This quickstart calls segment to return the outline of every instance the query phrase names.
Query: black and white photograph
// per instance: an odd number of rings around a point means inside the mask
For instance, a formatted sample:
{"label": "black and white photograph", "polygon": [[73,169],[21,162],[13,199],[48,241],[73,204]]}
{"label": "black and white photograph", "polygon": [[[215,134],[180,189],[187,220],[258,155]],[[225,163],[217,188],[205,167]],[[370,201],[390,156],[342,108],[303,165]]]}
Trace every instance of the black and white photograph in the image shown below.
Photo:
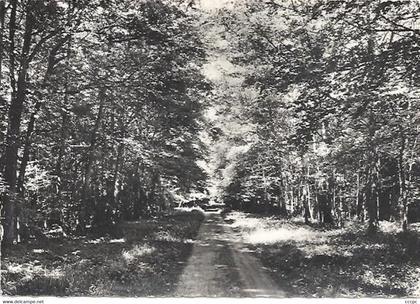
{"label": "black and white photograph", "polygon": [[249,300],[340,300],[396,300],[403,304],[417,304],[420,293],[420,0],[0,0],[0,169],[1,247],[0,296],[4,303],[48,304],[57,301],[84,299],[82,303],[123,300],[162,299],[170,300],[225,299],[239,303]]}

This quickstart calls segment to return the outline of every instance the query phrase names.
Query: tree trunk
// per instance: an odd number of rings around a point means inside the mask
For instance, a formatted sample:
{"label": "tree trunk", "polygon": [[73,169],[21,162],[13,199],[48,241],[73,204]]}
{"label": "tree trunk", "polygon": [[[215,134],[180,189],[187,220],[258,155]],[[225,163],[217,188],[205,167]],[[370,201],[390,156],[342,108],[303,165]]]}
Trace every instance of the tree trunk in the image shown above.
{"label": "tree trunk", "polygon": [[[57,191],[57,197],[58,201],[61,201],[62,184],[61,179],[62,181],[62,164],[65,152],[67,135],[67,130],[68,126],[69,118],[67,111],[68,110],[64,108],[61,113],[62,117],[62,123],[60,133],[60,139],[58,155],[56,164],[55,169],[55,174],[57,177],[59,184]],[[69,104],[69,73],[70,72],[66,71],[64,87],[64,104],[67,105]],[[70,34],[67,41],[66,60],[65,64],[68,70],[70,69],[70,62],[72,41],[72,37]]]}
{"label": "tree trunk", "polygon": [[286,176],[282,179],[283,189],[283,199],[284,203],[282,207],[282,212],[286,212],[284,213],[287,214],[287,206],[289,205],[288,186],[288,181]]}
{"label": "tree trunk", "polygon": [[356,190],[356,215],[359,220],[360,221],[364,221],[364,212],[363,201],[361,193],[362,193],[361,189],[360,176],[360,170],[357,171]]}
{"label": "tree trunk", "polygon": [[5,0],[0,0],[0,86],[1,88],[2,77],[3,75],[2,74],[3,68],[2,70],[3,62],[4,42],[3,39],[4,28],[5,18],[6,9],[5,4]]}
{"label": "tree trunk", "polygon": [[133,203],[134,203],[133,208],[133,213],[134,219],[138,220],[143,214],[142,206],[143,198],[144,200],[144,195],[143,190],[141,186],[140,169],[140,159],[137,159],[135,168],[133,176],[132,186],[132,190],[135,194],[136,196]]}
{"label": "tree trunk", "polygon": [[[58,155],[57,160],[55,167],[55,175],[57,176],[58,180],[61,180],[62,174],[62,164],[65,152],[66,144],[67,133],[68,123],[68,114],[63,109],[62,116],[62,121],[60,131],[60,138]],[[61,188],[61,187],[59,187],[58,194],[60,198]],[[65,96],[65,100],[67,99]]]}
{"label": "tree trunk", "polygon": [[84,234],[86,230],[87,212],[87,208],[89,203],[88,200],[90,190],[90,186],[94,156],[95,149],[96,147],[97,133],[99,129],[102,118],[104,105],[105,101],[105,89],[100,87],[98,96],[99,102],[99,107],[97,115],[93,129],[91,134],[90,145],[88,151],[88,157],[85,168],[84,173],[84,180],[83,185],[81,191],[80,209],[79,220],[79,225],[78,229],[81,234]]}
{"label": "tree trunk", "polygon": [[381,159],[378,155],[376,165],[376,186],[377,184],[376,191],[376,216],[377,220],[380,220],[380,197],[382,190],[382,186],[380,173],[381,167]]}
{"label": "tree trunk", "polygon": [[124,149],[124,145],[122,141],[118,146],[117,149],[115,162],[113,175],[112,188],[112,202],[114,210],[118,210],[118,198],[120,189],[119,184],[119,172],[123,157]]}
{"label": "tree trunk", "polygon": [[378,187],[377,182],[375,176],[377,175],[373,172],[372,176],[368,179],[370,179],[367,185],[366,192],[367,190],[366,197],[367,208],[369,220],[369,225],[368,229],[372,232],[376,230],[378,218],[377,220],[377,188]]}
{"label": "tree trunk", "polygon": [[311,217],[310,206],[309,190],[308,185],[303,185],[303,189],[302,190],[304,194],[303,196],[304,202],[304,214],[305,224],[309,224],[310,222]]}
{"label": "tree trunk", "polygon": [[12,99],[16,92],[16,86],[15,71],[16,67],[15,56],[16,49],[15,48],[15,43],[16,21],[17,5],[18,1],[16,0],[11,0],[10,7],[11,5],[11,9],[9,21],[9,69],[10,81],[12,92]]}
{"label": "tree trunk", "polygon": [[[37,115],[41,108],[43,104],[42,98],[43,98],[41,93],[39,93],[39,97],[35,104],[34,110],[31,115],[29,121],[26,132],[25,137],[22,159],[21,164],[19,170],[19,174],[17,182],[17,190],[20,195],[23,196],[24,190],[24,182],[27,164],[29,160],[29,157],[31,145],[31,138],[35,128],[35,123]],[[56,56],[59,50],[70,37],[66,36],[57,43],[52,49],[49,55],[47,69],[41,84],[41,88],[45,88],[48,84],[50,77],[54,71],[54,67],[56,63]],[[69,95],[65,92],[65,99]]]}
{"label": "tree trunk", "polygon": [[[28,55],[30,48],[34,22],[29,3],[26,9],[26,17],[21,60],[16,86],[16,90],[13,89],[15,85],[13,76],[11,81],[12,91],[12,95],[10,107],[8,113],[8,127],[6,139],[5,160],[4,177],[9,191],[5,198],[5,207],[4,244],[12,244],[16,239],[17,230],[16,225],[16,193],[17,171],[17,163],[18,155],[21,118],[24,107],[24,102],[26,97],[27,79],[27,73],[29,65],[28,59]],[[10,36],[14,39],[16,8],[16,1],[12,1],[12,8],[11,16],[10,27]],[[14,64],[14,54],[12,56],[13,60],[10,64]],[[14,74],[14,66],[10,72]],[[11,54],[16,50],[12,49]]]}
{"label": "tree trunk", "polygon": [[314,220],[313,219],[312,211],[313,213],[312,206],[311,198],[310,181],[310,168],[308,165],[307,176],[307,183],[306,188],[307,186],[307,197],[308,213],[310,221]]}
{"label": "tree trunk", "polygon": [[405,149],[406,143],[406,139],[404,135],[401,130],[401,143],[399,151],[398,161],[399,173],[399,203],[401,210],[402,227],[403,231],[408,231],[407,208],[407,200],[408,196],[407,195],[406,176],[404,158]]}
{"label": "tree trunk", "polygon": [[19,173],[17,181],[17,192],[22,196],[23,196],[24,190],[24,181],[27,165],[29,160],[29,156],[31,143],[31,137],[35,127],[36,114],[37,115],[41,107],[41,102],[37,101],[34,110],[31,115],[30,118],[27,128],[25,136],[23,152],[21,163],[19,170]]}
{"label": "tree trunk", "polygon": [[291,186],[290,195],[290,203],[291,201],[290,210],[291,216],[293,216],[294,210],[294,202],[295,198],[293,186]]}

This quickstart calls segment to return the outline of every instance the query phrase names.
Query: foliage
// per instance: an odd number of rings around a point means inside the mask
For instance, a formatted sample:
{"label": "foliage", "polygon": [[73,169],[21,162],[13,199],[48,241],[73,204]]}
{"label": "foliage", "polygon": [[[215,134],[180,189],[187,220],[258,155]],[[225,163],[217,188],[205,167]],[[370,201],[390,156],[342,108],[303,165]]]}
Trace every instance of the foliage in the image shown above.
{"label": "foliage", "polygon": [[[210,87],[201,72],[206,56],[197,28],[197,16],[184,10],[171,1],[10,1],[5,13],[5,23],[0,34],[7,47],[1,57],[1,97],[6,103],[0,107],[1,122],[8,122],[9,127],[1,126],[0,162],[5,184],[9,185],[10,193],[4,197],[7,235],[7,242],[16,241],[17,236],[12,234],[17,218],[21,221],[20,226],[40,226],[25,213],[41,211],[47,225],[55,223],[64,227],[67,232],[84,233],[89,229],[105,232],[122,220],[136,219],[158,213],[172,205],[174,195],[183,196],[202,188],[207,176],[197,164],[206,154],[199,137],[202,127],[202,112],[206,105],[205,91]],[[23,203],[18,205],[15,195]],[[25,74],[22,78],[15,71]]]}
{"label": "foliage", "polygon": [[[222,172],[229,167],[232,176],[221,184],[219,195],[231,204],[247,210],[277,212],[289,215],[303,214],[308,222],[316,218],[321,222],[343,225],[344,221],[356,217],[369,220],[370,228],[377,226],[378,220],[400,220],[407,227],[406,215],[409,204],[415,202],[418,191],[418,103],[419,89],[418,85],[419,35],[415,22],[420,8],[416,1],[396,2],[372,1],[361,3],[350,1],[315,1],[255,1],[237,2],[234,10],[220,10],[214,22],[224,27],[224,41],[229,45],[230,61],[242,68],[240,84],[233,88],[238,94],[232,94],[226,112],[235,111],[235,120],[251,126],[253,137],[243,132],[249,147],[235,162],[221,165],[216,169]],[[252,89],[255,93],[252,98],[241,98],[240,91]],[[228,145],[240,146],[225,134],[219,141],[228,140]],[[222,130],[226,132],[226,125],[221,124]]]}

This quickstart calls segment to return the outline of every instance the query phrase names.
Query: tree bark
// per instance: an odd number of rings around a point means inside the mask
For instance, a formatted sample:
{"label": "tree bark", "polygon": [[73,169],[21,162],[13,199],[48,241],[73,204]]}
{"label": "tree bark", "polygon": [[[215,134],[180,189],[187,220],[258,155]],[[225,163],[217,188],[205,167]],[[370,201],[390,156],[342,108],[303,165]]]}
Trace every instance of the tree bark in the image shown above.
{"label": "tree bark", "polygon": [[132,190],[135,194],[135,197],[133,201],[133,215],[134,219],[138,220],[141,216],[143,212],[142,207],[142,203],[144,195],[143,190],[141,185],[140,170],[140,158],[138,158],[135,164],[135,169],[134,169],[132,185]]}
{"label": "tree bark", "polygon": [[1,88],[3,65],[3,60],[4,44],[3,37],[4,29],[5,17],[6,9],[5,4],[5,0],[0,0],[0,86]]}
{"label": "tree bark", "polygon": [[116,153],[116,156],[114,168],[112,186],[112,202],[113,206],[111,207],[117,210],[118,208],[118,199],[120,190],[119,183],[119,173],[121,165],[123,161],[124,148],[124,144],[122,142],[118,144],[118,145]]}
{"label": "tree bark", "polygon": [[30,117],[25,136],[23,152],[20,168],[19,166],[19,173],[17,181],[17,192],[22,196],[23,196],[24,190],[24,181],[26,170],[27,165],[29,160],[29,156],[31,143],[31,137],[35,127],[36,114],[37,115],[41,107],[41,102],[36,102],[34,110]]}
{"label": "tree bark", "polygon": [[360,222],[364,220],[363,214],[364,215],[363,201],[361,196],[361,192],[360,173],[360,168],[357,172],[356,183],[356,215]]}
{"label": "tree bark", "polygon": [[85,168],[84,173],[84,180],[83,185],[81,191],[81,197],[80,204],[79,225],[78,229],[80,233],[84,234],[86,230],[87,210],[88,204],[89,204],[88,200],[90,189],[89,191],[90,186],[92,171],[93,164],[94,160],[94,154],[96,146],[97,136],[98,130],[99,130],[103,114],[104,105],[105,101],[105,89],[100,87],[98,96],[99,102],[99,107],[97,115],[93,129],[91,135],[90,144],[87,155],[88,157]]}
{"label": "tree bark", "polygon": [[310,184],[310,167],[308,164],[307,173],[307,186],[306,184],[307,190],[307,199],[309,218],[311,222],[313,219],[313,213],[312,206]]}
{"label": "tree bark", "polygon": [[403,231],[408,231],[407,208],[407,197],[406,174],[404,158],[405,149],[406,143],[406,138],[401,130],[401,141],[398,158],[399,176],[399,203],[401,210],[402,227]]}
{"label": "tree bark", "polygon": [[[22,158],[21,165],[19,169],[19,174],[17,182],[17,190],[20,195],[23,195],[24,189],[24,182],[27,164],[28,164],[31,144],[31,138],[35,128],[35,124],[37,116],[43,104],[43,98],[41,93],[39,97],[35,104],[34,110],[31,114],[27,128],[25,136],[23,152]],[[56,45],[52,48],[50,53],[48,57],[48,62],[46,71],[43,79],[41,85],[42,88],[45,88],[48,84],[50,78],[54,72],[54,70],[56,63],[56,58],[57,54],[61,48],[70,37],[71,36],[66,36],[59,40]],[[65,100],[67,97],[67,92],[65,92]],[[67,87],[65,90],[67,91]]]}
{"label": "tree bark", "polygon": [[9,21],[9,67],[10,83],[12,91],[12,98],[16,93],[15,64],[15,40],[16,24],[17,4],[18,0],[11,0],[10,7],[11,5],[11,9]]}
{"label": "tree bark", "polygon": [[[17,161],[18,155],[21,118],[24,107],[24,102],[26,97],[27,81],[27,74],[29,66],[28,56],[30,48],[34,22],[34,18],[31,12],[31,6],[27,3],[26,12],[26,16],[22,52],[18,77],[15,90],[14,73],[14,55],[11,55],[11,76],[12,95],[10,107],[8,113],[8,127],[6,139],[5,160],[4,177],[9,191],[5,198],[5,220],[4,231],[5,229],[4,240],[4,244],[12,244],[16,239],[16,213],[15,215],[16,204]],[[12,8],[10,26],[10,37],[14,38],[17,1],[12,1]],[[11,47],[15,44],[11,42]],[[15,50],[11,49],[12,54]]]}

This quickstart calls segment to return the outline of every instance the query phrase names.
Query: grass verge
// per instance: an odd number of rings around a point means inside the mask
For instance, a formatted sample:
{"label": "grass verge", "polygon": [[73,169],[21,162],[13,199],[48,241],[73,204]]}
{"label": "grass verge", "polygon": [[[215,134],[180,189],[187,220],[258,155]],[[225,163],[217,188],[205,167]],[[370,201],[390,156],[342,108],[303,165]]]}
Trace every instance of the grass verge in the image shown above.
{"label": "grass verge", "polygon": [[355,222],[349,223],[347,227],[340,229],[326,229],[321,227],[304,225],[301,221],[287,221],[272,217],[259,216],[237,212],[226,214],[225,219],[247,244],[249,248],[262,263],[282,289],[291,297],[420,297],[420,252],[419,229],[414,226],[412,231],[403,234],[396,225],[388,222],[380,222],[380,230],[375,234],[367,234],[365,225]]}
{"label": "grass verge", "polygon": [[187,212],[181,210],[155,219],[124,223],[121,228],[124,232],[124,238],[114,239],[108,237],[96,238],[71,238],[59,240],[52,240],[46,243],[19,244],[2,252],[2,276],[1,287],[4,294],[9,295],[33,296],[166,296],[171,294],[175,289],[178,278],[191,252],[193,241],[204,218],[203,214],[197,211]]}

